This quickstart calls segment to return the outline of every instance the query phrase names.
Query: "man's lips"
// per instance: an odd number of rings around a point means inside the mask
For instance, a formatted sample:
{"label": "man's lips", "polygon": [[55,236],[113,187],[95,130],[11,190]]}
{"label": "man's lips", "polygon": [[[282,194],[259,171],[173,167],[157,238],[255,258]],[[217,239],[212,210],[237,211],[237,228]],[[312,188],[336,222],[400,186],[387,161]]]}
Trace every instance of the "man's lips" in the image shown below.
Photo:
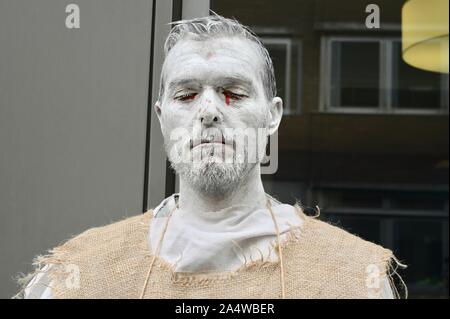
{"label": "man's lips", "polygon": [[213,140],[205,139],[201,139],[201,140],[194,143],[194,142],[191,138],[190,143],[190,148],[192,149],[198,146],[213,144],[217,144],[224,145],[232,146],[235,144],[232,142],[228,142],[223,139],[211,139]]}

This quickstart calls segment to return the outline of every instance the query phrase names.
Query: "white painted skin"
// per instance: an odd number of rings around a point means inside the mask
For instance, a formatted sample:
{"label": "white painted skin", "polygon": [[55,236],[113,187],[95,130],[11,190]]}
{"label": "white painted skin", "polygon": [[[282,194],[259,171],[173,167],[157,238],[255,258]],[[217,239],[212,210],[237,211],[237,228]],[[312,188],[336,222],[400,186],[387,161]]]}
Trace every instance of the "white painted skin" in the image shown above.
{"label": "white painted skin", "polygon": [[282,99],[278,97],[268,100],[264,91],[261,75],[263,61],[255,43],[244,38],[224,36],[203,41],[186,38],[178,42],[169,53],[163,66],[165,91],[161,99],[155,105],[155,110],[159,118],[169,159],[180,177],[179,205],[187,212],[206,212],[217,211],[235,205],[249,205],[262,208],[266,206],[266,197],[260,176],[260,163],[226,163],[218,161],[216,157],[220,157],[224,154],[219,151],[197,163],[174,163],[170,151],[175,147],[183,152],[202,152],[209,155],[211,150],[224,147],[220,144],[204,144],[192,149],[189,140],[174,140],[169,137],[174,130],[182,128],[190,132],[197,131],[206,132],[213,127],[223,132],[227,128],[266,128],[269,135],[275,133],[280,123],[282,115]]}

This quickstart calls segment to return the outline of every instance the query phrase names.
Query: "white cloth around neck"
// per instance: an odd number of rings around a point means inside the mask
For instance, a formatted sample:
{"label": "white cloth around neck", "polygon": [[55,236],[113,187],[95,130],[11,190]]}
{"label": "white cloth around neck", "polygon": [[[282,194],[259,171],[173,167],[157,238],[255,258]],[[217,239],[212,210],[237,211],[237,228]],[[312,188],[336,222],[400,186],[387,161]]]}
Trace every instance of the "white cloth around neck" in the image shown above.
{"label": "white cloth around neck", "polygon": [[[205,212],[195,211],[191,212],[176,207],[176,199],[179,194],[174,194],[163,201],[154,211],[154,216],[151,223],[150,240],[152,252],[156,252],[161,235],[168,218],[172,214],[161,244],[160,252],[158,257],[171,264],[175,272],[203,272],[232,271],[242,266],[245,261],[259,260],[276,261],[278,257],[277,251],[273,248],[277,240],[277,234],[274,222],[269,209],[243,205],[236,205],[217,211]],[[272,210],[279,228],[281,242],[285,240],[286,233],[301,226],[302,221],[294,206],[280,203],[269,196],[271,202]]]}

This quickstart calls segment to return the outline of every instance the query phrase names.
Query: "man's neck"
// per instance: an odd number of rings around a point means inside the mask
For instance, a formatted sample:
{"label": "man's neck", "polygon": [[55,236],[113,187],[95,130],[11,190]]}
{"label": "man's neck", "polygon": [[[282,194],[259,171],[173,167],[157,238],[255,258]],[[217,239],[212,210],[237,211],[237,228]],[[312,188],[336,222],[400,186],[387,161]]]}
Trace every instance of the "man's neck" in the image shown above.
{"label": "man's neck", "polygon": [[199,192],[197,189],[193,188],[191,184],[181,178],[180,179],[179,205],[184,211],[193,212],[201,212],[218,211],[234,205],[246,205],[264,208],[266,204],[266,195],[261,181],[260,166],[256,165],[249,173],[246,180],[244,181],[232,192],[218,196],[213,196]]}

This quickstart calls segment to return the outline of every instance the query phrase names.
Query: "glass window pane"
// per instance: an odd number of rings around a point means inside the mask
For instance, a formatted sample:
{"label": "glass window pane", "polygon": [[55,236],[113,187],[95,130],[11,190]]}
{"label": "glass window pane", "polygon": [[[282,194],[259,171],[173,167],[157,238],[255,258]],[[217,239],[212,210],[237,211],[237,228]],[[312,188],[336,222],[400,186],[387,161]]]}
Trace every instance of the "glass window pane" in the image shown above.
{"label": "glass window pane", "polygon": [[380,67],[379,62],[380,58],[379,47],[379,43],[371,41],[332,41],[332,50],[331,101],[332,106],[359,107],[379,107],[379,81]]}
{"label": "glass window pane", "polygon": [[393,106],[402,109],[440,109],[441,105],[441,74],[422,70],[411,66],[403,61],[401,53],[401,43],[397,41],[393,45],[393,81],[392,94]]}
{"label": "glass window pane", "polygon": [[277,95],[286,101],[286,66],[287,46],[284,44],[265,44],[266,47],[269,53],[273,63],[275,73],[275,77],[277,86]]}
{"label": "glass window pane", "polygon": [[353,189],[349,190],[324,190],[323,193],[326,198],[327,205],[328,207],[339,208],[345,207],[354,208],[382,208],[382,202],[383,200],[381,192],[374,191],[370,190],[358,190]]}
{"label": "glass window pane", "polygon": [[444,291],[443,262],[442,222],[449,222],[447,221],[424,219],[397,219],[395,227],[395,244],[397,257],[407,262],[408,268],[402,272],[403,279],[405,280],[412,295],[424,293],[430,295],[434,293],[439,294]]}
{"label": "glass window pane", "polygon": [[342,207],[353,207],[374,208],[382,208],[382,194],[379,192],[360,190],[354,190],[350,191],[344,191],[342,195]]}
{"label": "glass window pane", "polygon": [[397,192],[391,194],[391,208],[396,209],[414,211],[412,210],[441,211],[445,211],[445,205],[446,199],[448,202],[448,193],[434,192]]}

